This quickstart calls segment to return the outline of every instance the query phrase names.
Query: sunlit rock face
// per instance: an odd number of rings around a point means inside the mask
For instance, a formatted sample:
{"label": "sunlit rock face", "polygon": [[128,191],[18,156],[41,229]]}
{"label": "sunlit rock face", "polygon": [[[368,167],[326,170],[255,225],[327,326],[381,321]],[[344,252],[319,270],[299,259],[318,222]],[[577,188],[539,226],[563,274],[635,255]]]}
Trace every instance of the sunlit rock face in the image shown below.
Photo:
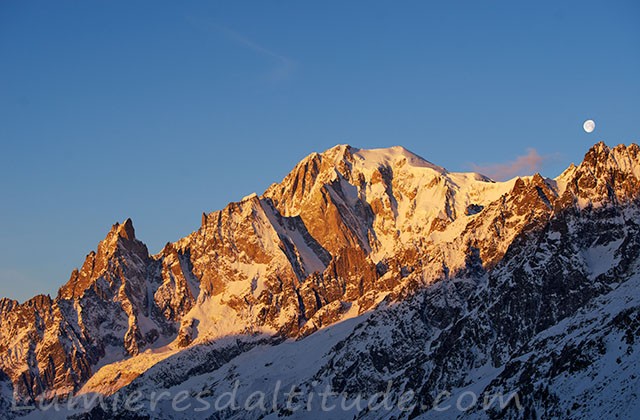
{"label": "sunlit rock face", "polygon": [[[96,392],[109,396],[122,391],[168,389],[182,384],[195,392],[207,387],[223,392],[230,378],[242,378],[242,394],[265,389],[276,380],[309,392],[327,386],[348,398],[373,395],[393,382],[391,393],[397,396],[412,389],[419,404],[409,411],[390,410],[389,417],[429,416],[440,392],[475,388],[479,392],[521,392],[521,407],[470,411],[472,417],[502,416],[520,418],[526,409],[529,416],[606,416],[634,412],[634,379],[638,374],[640,251],[639,226],[640,162],[638,145],[609,147],[600,142],[589,150],[580,166],[572,165],[555,180],[536,174],[498,183],[478,173],[452,173],[400,147],[366,150],[343,145],[304,158],[282,182],[204,216],[200,228],[152,256],[137,238],[131,220],[116,224],[54,298],[40,295],[24,303],[0,299],[0,411],[15,394],[17,401]],[[259,413],[224,413],[222,417],[259,418]],[[162,418],[174,418],[152,410],[144,415]],[[117,403],[107,415],[121,415]],[[601,391],[605,388],[612,390],[606,400]]]}

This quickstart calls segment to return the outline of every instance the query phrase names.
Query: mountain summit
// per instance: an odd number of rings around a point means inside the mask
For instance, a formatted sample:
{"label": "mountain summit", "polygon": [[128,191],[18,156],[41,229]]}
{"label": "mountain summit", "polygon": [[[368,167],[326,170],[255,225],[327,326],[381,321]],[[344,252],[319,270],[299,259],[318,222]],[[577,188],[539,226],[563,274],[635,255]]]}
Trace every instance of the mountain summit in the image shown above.
{"label": "mountain summit", "polygon": [[[486,418],[630,416],[638,408],[637,385],[640,326],[640,225],[640,158],[638,145],[609,147],[599,142],[588,151],[583,161],[552,180],[537,174],[498,183],[481,174],[449,172],[401,147],[365,150],[342,145],[306,157],[279,183],[202,217],[201,227],[152,256],[137,238],[131,220],[116,224],[54,298],[38,296],[24,303],[0,299],[0,394],[0,408],[7,416],[47,416],[36,408],[22,412],[11,411],[9,406],[78,395],[99,395],[109,401],[108,407],[67,410],[59,415],[123,417],[131,414],[118,398],[119,393],[141,392],[139,418],[253,418],[300,415],[285,408],[286,397],[274,394],[273,383],[299,390],[310,413],[323,414],[308,395],[330,388],[333,400],[370,398],[383,390],[396,401],[411,390],[410,410],[393,404],[382,417],[409,418],[439,414],[439,404],[471,391],[475,396],[505,394],[517,397],[504,407],[474,405],[464,412],[471,417]],[[233,388],[238,379],[238,399],[262,391],[275,402],[266,410],[172,411],[170,401],[152,402],[152,392],[186,390],[190,402],[210,401]],[[334,418],[380,417],[369,410],[334,411]]]}

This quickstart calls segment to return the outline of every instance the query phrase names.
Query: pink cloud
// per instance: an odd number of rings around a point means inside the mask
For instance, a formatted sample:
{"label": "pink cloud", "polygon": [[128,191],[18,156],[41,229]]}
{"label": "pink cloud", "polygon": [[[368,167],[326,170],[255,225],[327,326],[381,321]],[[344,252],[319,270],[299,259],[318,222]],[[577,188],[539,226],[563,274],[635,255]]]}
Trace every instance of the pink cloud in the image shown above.
{"label": "pink cloud", "polygon": [[507,180],[519,175],[530,175],[539,171],[543,163],[547,158],[538,154],[536,150],[532,148],[529,148],[526,155],[521,156],[517,156],[515,160],[509,162],[484,165],[480,165],[472,164],[473,170],[488,176],[495,180]]}

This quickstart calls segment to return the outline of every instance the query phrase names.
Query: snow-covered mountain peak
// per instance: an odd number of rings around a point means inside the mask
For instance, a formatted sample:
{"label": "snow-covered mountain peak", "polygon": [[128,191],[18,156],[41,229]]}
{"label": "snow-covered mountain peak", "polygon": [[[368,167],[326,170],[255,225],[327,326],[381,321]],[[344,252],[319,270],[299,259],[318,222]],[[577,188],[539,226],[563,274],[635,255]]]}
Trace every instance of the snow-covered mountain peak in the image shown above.
{"label": "snow-covered mountain peak", "polygon": [[[110,394],[123,389],[147,391],[177,386],[196,392],[207,387],[218,393],[231,377],[239,377],[247,393],[286,371],[286,383],[310,390],[316,378],[346,396],[350,389],[372,394],[393,378],[396,391],[413,388],[427,406],[439,391],[477,385],[477,389],[521,381],[523,370],[544,381],[561,371],[573,375],[574,350],[545,341],[544,330],[553,327],[561,332],[563,319],[572,317],[588,302],[599,305],[596,299],[634,274],[640,264],[638,209],[640,154],[637,145],[610,147],[600,143],[589,149],[583,162],[551,181],[538,173],[499,183],[477,173],[450,172],[401,147],[362,150],[344,144],[303,158],[280,183],[274,184],[261,195],[252,194],[219,210],[203,215],[201,228],[152,256],[136,237],[131,219],[114,226],[54,299],[40,296],[23,303],[0,299],[0,387],[8,379],[22,399],[81,391]],[[529,389],[525,403],[551,418],[558,403],[551,397],[550,408],[536,401],[538,391]],[[631,366],[635,354],[626,348],[618,352],[621,366]],[[634,323],[634,314],[624,312],[613,331]],[[545,359],[531,369],[521,362],[535,359],[537,354]],[[612,343],[597,348],[620,348],[611,334],[602,333]],[[579,356],[598,359],[596,352]]]}
{"label": "snow-covered mountain peak", "polygon": [[572,165],[556,179],[559,193],[563,195],[562,202],[567,203],[573,202],[580,208],[591,206],[600,206],[632,200],[638,197],[638,187],[640,183],[640,149],[636,143],[628,146],[621,144],[611,148],[601,141],[590,148],[585,155],[583,161],[577,166]]}
{"label": "snow-covered mountain peak", "polygon": [[620,144],[614,147],[610,147],[601,141],[592,146],[585,154],[582,162],[577,166],[571,164],[565,172],[557,178],[567,178],[567,173],[575,168],[579,171],[586,171],[591,172],[595,175],[599,175],[613,171],[618,171],[636,176],[640,175],[640,148],[635,142],[628,145]]}
{"label": "snow-covered mountain peak", "polygon": [[603,142],[600,142],[595,145],[586,153],[583,161],[580,166],[586,167],[597,170],[618,170],[636,175],[640,174],[640,160],[639,155],[640,149],[637,144],[632,143],[628,146],[621,144],[611,148]]}
{"label": "snow-covered mountain peak", "polygon": [[269,201],[280,215],[287,217],[299,217],[312,237],[325,249],[333,254],[346,247],[358,246],[367,251],[376,262],[395,254],[401,249],[409,249],[425,241],[442,242],[455,238],[471,219],[486,206],[511,190],[517,179],[504,182],[495,182],[483,175],[471,172],[450,172],[399,146],[376,149],[359,149],[346,145],[338,145],[322,153],[314,153],[303,159],[279,184],[273,184],[261,197]]}
{"label": "snow-covered mountain peak", "polygon": [[401,146],[393,146],[388,148],[370,149],[353,149],[353,154],[358,162],[364,167],[371,169],[376,169],[380,167],[394,167],[406,164],[411,167],[416,168],[428,168],[433,170],[438,173],[443,175],[447,173],[445,169],[430,162]]}

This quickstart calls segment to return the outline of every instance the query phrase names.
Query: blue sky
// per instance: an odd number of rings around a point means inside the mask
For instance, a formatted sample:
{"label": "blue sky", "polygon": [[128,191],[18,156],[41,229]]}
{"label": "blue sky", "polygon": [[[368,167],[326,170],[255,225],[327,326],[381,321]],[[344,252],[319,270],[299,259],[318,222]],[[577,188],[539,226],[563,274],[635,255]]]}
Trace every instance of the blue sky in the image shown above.
{"label": "blue sky", "polygon": [[[138,236],[153,252],[198,228],[202,211],[211,211],[280,180],[304,156],[342,142],[365,148],[401,145],[450,170],[493,169],[533,157],[535,165],[544,175],[554,177],[571,162],[579,162],[589,146],[600,140],[614,144],[640,141],[640,3],[633,1],[477,1],[401,2],[275,2],[61,1],[2,1],[0,7],[0,295],[22,300],[38,293],[54,293],[115,222],[132,216]],[[595,118],[597,130],[588,136],[580,127],[586,118]]]}

